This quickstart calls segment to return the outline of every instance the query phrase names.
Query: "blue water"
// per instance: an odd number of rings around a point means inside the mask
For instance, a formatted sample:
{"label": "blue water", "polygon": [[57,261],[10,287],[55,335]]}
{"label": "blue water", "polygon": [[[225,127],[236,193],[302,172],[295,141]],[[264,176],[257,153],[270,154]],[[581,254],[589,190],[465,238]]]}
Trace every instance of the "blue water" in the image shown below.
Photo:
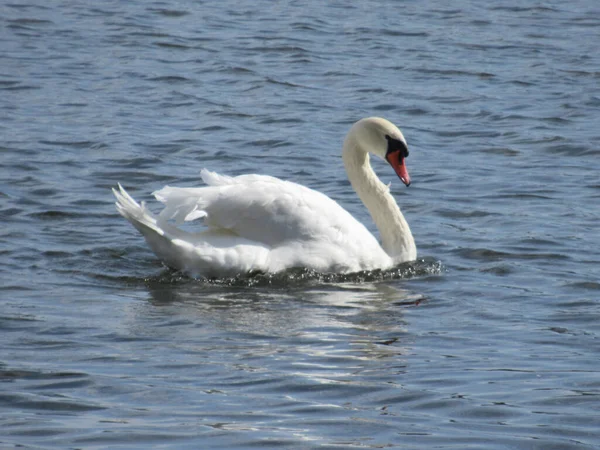
{"label": "blue water", "polygon": [[[0,270],[0,448],[319,448],[591,449],[600,447],[600,104],[600,6],[594,1],[555,2],[354,2],[92,2],[15,1],[0,4]],[[110,188],[120,182],[157,212],[150,193],[166,184],[195,186],[202,166],[226,174],[267,173],[325,191],[373,230],[368,214],[346,181],[340,157],[342,139],[354,120],[370,115],[384,116],[402,128],[412,153],[407,161],[413,184],[406,189],[383,163],[374,166],[394,194],[413,230],[421,260],[386,272],[338,277],[299,270],[276,275],[205,282],[163,268],[134,229],[116,213]]]}

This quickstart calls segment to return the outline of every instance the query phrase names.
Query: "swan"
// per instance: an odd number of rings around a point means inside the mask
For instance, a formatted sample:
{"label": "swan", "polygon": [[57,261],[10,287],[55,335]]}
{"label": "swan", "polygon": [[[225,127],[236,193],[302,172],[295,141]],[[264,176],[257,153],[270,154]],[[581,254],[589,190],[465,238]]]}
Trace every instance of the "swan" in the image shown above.
{"label": "swan", "polygon": [[[349,273],[363,270],[388,269],[399,263],[416,260],[416,246],[409,226],[389,190],[389,186],[381,182],[369,164],[369,152],[386,160],[407,187],[411,181],[404,161],[409,152],[404,135],[394,124],[383,118],[372,117],[359,120],[353,125],[344,140],[342,158],[351,185],[368,210],[380,233],[381,245],[367,228],[336,202],[324,194],[299,184],[264,175],[250,174],[232,177],[202,169],[201,176],[206,186],[197,188],[165,187],[152,194],[165,206],[158,216],[153,215],[143,203],[136,202],[119,183],[114,192],[118,212],[142,234],[152,250],[166,265],[194,276],[211,277],[225,277],[257,271],[275,273],[289,268],[302,267],[322,272]],[[204,231],[193,233],[176,227],[184,222],[201,219],[205,227]]]}

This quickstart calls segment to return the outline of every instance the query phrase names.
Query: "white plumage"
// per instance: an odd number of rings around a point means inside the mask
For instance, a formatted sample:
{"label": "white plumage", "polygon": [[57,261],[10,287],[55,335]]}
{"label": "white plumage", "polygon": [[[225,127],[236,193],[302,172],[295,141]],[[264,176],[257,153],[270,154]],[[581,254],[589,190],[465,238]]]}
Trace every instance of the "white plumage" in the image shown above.
{"label": "white plumage", "polygon": [[[387,187],[380,182],[370,167],[368,155],[369,151],[388,160],[406,184],[410,182],[404,164],[404,155],[394,158],[395,146],[406,146],[402,133],[392,124],[384,119],[370,118],[357,122],[350,131],[344,144],[343,157],[347,172],[353,186],[369,210],[380,231],[383,245],[359,222],[336,202],[320,192],[295,183],[264,175],[225,176],[203,169],[200,175],[206,186],[198,188],[165,187],[153,194],[165,207],[158,217],[139,204],[119,185],[119,190],[113,190],[118,211],[140,231],[155,254],[168,265],[196,276],[219,277],[248,273],[252,271],[277,272],[294,267],[305,267],[324,272],[350,272],[390,267],[397,263],[416,259],[416,248],[409,228]],[[204,231],[193,233],[178,228],[176,224],[201,219],[205,227]]]}

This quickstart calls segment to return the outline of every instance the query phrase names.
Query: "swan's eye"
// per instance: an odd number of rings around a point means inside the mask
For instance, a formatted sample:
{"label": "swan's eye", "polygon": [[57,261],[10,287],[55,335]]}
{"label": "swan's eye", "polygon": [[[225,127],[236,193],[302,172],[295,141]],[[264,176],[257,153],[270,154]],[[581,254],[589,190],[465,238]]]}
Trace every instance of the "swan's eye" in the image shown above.
{"label": "swan's eye", "polygon": [[408,157],[409,151],[405,143],[398,139],[393,138],[389,135],[385,135],[385,137],[388,142],[388,146],[386,155],[391,153],[398,152],[404,157]]}

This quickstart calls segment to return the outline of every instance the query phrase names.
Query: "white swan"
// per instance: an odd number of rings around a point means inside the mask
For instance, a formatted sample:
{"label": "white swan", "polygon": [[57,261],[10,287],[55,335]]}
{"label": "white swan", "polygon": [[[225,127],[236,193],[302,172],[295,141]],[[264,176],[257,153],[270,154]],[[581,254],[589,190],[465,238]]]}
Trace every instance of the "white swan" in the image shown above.
{"label": "white swan", "polygon": [[[153,195],[166,206],[157,218],[143,204],[138,204],[119,184],[119,190],[114,190],[118,212],[142,233],[153,252],[168,265],[195,276],[220,277],[246,273],[253,271],[277,272],[294,267],[306,267],[322,272],[350,272],[391,267],[399,263],[416,259],[416,247],[409,226],[386,185],[378,179],[369,162],[369,152],[387,160],[407,187],[411,183],[404,160],[409,155],[406,142],[400,130],[387,120],[380,118],[365,118],[354,124],[344,142],[342,155],[347,174],[354,189],[369,211],[380,233],[381,243],[359,222],[337,203],[324,194],[298,184],[263,175],[225,176],[203,169],[200,175],[207,186],[198,188],[164,187]],[[201,218],[206,228],[203,232],[191,233],[176,227],[170,220],[180,223]]]}

